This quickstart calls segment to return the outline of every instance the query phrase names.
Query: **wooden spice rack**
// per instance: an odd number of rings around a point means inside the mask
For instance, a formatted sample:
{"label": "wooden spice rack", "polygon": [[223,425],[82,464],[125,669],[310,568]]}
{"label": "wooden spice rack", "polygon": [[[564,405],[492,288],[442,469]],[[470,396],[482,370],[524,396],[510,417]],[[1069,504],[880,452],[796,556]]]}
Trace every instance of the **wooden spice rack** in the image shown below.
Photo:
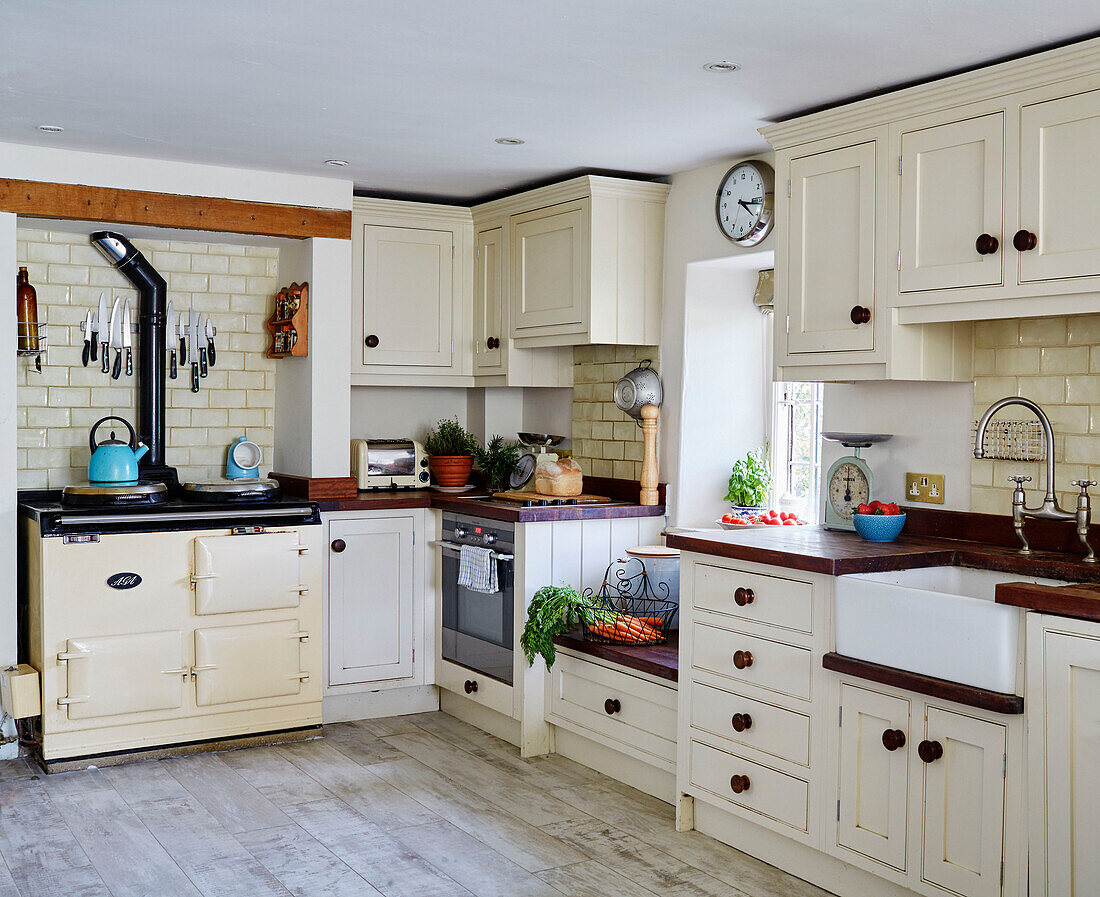
{"label": "wooden spice rack", "polygon": [[308,324],[309,286],[307,282],[292,284],[279,290],[275,297],[275,309],[265,324],[271,336],[271,344],[265,355],[270,358],[304,357],[308,356]]}

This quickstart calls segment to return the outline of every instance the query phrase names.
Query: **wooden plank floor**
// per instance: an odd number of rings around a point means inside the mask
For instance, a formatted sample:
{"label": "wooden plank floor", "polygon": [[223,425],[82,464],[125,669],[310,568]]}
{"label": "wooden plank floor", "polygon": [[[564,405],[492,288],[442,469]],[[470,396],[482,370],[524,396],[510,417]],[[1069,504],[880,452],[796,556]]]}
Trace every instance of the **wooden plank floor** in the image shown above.
{"label": "wooden plank floor", "polygon": [[302,897],[655,897],[830,897],[825,892],[697,833],[675,833],[672,807],[558,756],[522,759],[514,747],[442,713],[329,725],[324,740],[41,776],[25,761],[0,762],[0,897],[104,897],[270,895]]}

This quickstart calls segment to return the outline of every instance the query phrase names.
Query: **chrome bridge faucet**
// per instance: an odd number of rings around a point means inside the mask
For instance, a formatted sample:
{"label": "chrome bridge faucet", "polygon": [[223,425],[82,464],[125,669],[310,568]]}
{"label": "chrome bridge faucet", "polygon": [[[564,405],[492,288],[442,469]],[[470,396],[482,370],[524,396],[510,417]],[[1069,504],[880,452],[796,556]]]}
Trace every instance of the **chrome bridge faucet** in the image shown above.
{"label": "chrome bridge faucet", "polygon": [[1006,397],[996,402],[987,409],[978,424],[975,437],[974,457],[981,460],[984,456],[984,440],[986,431],[992,417],[1003,408],[1010,405],[1019,405],[1032,411],[1039,418],[1046,457],[1046,492],[1041,505],[1028,509],[1023,484],[1032,480],[1031,476],[1010,476],[1007,481],[1015,483],[1012,501],[1012,509],[1014,528],[1021,544],[1020,554],[1030,554],[1031,550],[1024,532],[1024,518],[1075,521],[1078,537],[1086,552],[1083,560],[1087,563],[1096,563],[1097,558],[1088,538],[1091,514],[1089,487],[1098,485],[1096,481],[1086,480],[1075,480],[1071,483],[1080,488],[1075,512],[1068,512],[1059,507],[1055,493],[1054,435],[1050,420],[1041,407],[1034,401],[1023,397]]}

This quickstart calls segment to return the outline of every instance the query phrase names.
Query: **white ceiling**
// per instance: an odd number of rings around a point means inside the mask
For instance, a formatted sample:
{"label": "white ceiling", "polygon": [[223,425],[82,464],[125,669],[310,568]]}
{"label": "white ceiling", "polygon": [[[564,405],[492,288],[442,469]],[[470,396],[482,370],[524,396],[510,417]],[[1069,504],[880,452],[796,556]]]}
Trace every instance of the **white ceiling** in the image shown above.
{"label": "white ceiling", "polygon": [[[779,0],[748,3],[735,0],[480,0],[359,0],[143,0],[0,0],[0,141],[352,178],[359,189],[469,198],[586,167],[663,175],[765,146],[755,129],[784,114],[1069,39],[1100,29],[1100,6],[1093,0]],[[743,65],[737,74],[710,74],[702,65],[724,59]],[[40,123],[64,125],[65,133],[51,136],[35,130]],[[526,138],[521,147],[498,146],[498,135]],[[349,160],[344,170],[321,165],[329,157]]]}

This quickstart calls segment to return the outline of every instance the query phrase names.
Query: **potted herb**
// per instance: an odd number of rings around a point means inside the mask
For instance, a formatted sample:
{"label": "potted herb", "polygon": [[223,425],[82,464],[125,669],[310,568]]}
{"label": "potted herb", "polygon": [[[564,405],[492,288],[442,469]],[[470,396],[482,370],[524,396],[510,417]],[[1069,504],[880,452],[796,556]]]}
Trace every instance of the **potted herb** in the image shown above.
{"label": "potted herb", "polygon": [[557,586],[545,586],[536,592],[529,606],[526,624],[520,638],[520,644],[530,665],[534,664],[536,655],[543,657],[548,668],[552,667],[556,657],[556,648],[553,642],[554,637],[582,625],[614,624],[617,615],[615,611],[595,595],[582,593],[567,585]]}
{"label": "potted herb", "polygon": [[734,465],[729,479],[726,500],[732,503],[734,512],[752,512],[766,509],[772,485],[772,477],[765,447],[748,452],[745,457],[738,460]]}
{"label": "potted herb", "polygon": [[439,420],[435,429],[430,430],[425,441],[425,448],[429,455],[429,462],[432,475],[437,485],[444,487],[461,487],[466,485],[473,465],[474,454],[478,449],[476,439],[462,427],[457,418]]}
{"label": "potted herb", "polygon": [[502,435],[494,435],[484,449],[475,448],[475,454],[479,468],[485,476],[489,491],[496,492],[506,491],[510,486],[509,479],[519,466],[519,461],[521,454],[518,444],[506,441]]}

